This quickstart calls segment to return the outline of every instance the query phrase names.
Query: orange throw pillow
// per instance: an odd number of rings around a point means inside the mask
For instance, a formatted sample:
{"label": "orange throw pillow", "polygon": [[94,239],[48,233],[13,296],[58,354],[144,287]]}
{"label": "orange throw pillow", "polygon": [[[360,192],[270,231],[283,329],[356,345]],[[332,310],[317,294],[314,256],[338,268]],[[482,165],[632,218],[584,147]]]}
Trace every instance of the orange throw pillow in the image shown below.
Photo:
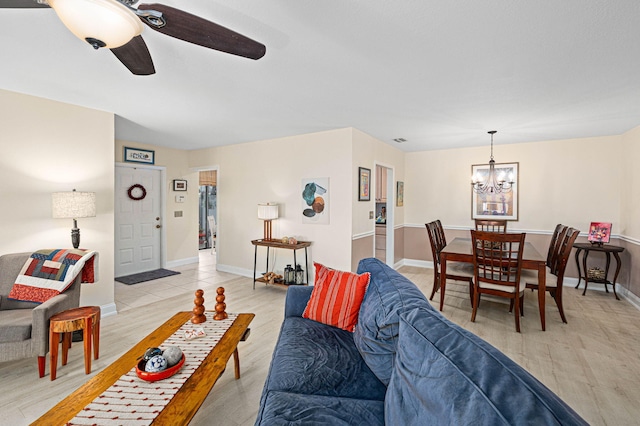
{"label": "orange throw pillow", "polygon": [[359,309],[370,281],[370,273],[358,274],[334,270],[314,262],[315,270],[315,283],[308,303],[302,317],[353,332],[358,318]]}

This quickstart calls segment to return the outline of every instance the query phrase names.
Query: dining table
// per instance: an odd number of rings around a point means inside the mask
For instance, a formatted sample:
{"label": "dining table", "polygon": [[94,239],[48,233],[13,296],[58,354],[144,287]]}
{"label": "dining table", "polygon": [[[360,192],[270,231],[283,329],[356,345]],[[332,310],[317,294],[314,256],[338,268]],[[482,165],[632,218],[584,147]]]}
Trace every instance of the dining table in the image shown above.
{"label": "dining table", "polygon": [[[455,262],[464,262],[473,264],[473,257],[472,242],[471,238],[456,237],[441,250],[440,257],[441,268],[440,279],[440,301],[439,310],[443,310],[444,299],[446,284],[446,266],[448,261]],[[522,269],[538,271],[538,300],[541,324],[542,330],[545,331],[545,305],[546,283],[546,257],[540,254],[531,243],[526,242],[523,250]]]}

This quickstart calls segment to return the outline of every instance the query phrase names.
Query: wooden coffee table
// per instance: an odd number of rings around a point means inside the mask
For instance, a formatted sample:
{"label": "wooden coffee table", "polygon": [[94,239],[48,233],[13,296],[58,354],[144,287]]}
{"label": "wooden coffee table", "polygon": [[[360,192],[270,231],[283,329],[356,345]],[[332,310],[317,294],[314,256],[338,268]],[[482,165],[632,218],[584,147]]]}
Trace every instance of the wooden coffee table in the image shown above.
{"label": "wooden coffee table", "polygon": [[[189,378],[153,422],[154,425],[166,425],[187,424],[193,417],[225,369],[229,358],[234,354],[235,360],[236,379],[239,375],[239,368],[237,356],[237,346],[247,331],[249,325],[255,315],[251,313],[238,314],[234,322],[201,364]],[[65,424],[137,364],[140,356],[150,347],[158,347],[190,319],[194,313],[190,311],[177,313],[157,329],[142,340],[117,360],[60,402],[31,425]]]}

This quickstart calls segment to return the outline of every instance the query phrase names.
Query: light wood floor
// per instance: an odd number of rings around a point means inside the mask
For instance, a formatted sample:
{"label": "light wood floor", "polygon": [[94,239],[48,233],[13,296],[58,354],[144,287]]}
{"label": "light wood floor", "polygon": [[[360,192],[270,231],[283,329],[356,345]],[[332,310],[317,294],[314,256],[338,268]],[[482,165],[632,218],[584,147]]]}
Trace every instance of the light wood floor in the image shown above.
{"label": "light wood floor", "polygon": [[[250,279],[215,271],[215,256],[202,250],[199,264],[176,268],[180,275],[131,286],[116,283],[116,298],[119,314],[102,319],[100,359],[93,362],[92,375],[84,375],[82,345],[77,343],[70,349],[68,365],[58,367],[56,381],[50,382],[48,374],[43,379],[38,379],[36,359],[0,363],[0,425],[26,426],[160,325],[176,311],[192,309],[195,289],[202,288],[205,292],[205,307],[213,310],[215,290],[218,286],[225,286],[227,310],[231,312],[251,312],[256,313],[250,338],[239,346],[242,376],[240,380],[234,380],[232,363],[216,385],[190,425],[252,425],[256,417],[259,401],[271,356],[283,317],[283,305],[286,289],[258,284],[254,292]],[[535,293],[526,293],[525,316],[521,322],[522,333],[516,333],[513,318],[504,304],[483,300],[475,323],[470,322],[471,312],[466,285],[451,282],[447,288],[444,316],[477,334],[504,352],[555,392],[593,425],[640,425],[640,312],[624,300],[616,301],[612,294],[590,290],[584,298],[579,290],[565,288],[564,300],[568,324],[562,324],[553,300],[547,300],[547,332],[541,332]],[[404,266],[400,271],[418,285],[426,295],[430,295],[433,276],[431,270]]]}

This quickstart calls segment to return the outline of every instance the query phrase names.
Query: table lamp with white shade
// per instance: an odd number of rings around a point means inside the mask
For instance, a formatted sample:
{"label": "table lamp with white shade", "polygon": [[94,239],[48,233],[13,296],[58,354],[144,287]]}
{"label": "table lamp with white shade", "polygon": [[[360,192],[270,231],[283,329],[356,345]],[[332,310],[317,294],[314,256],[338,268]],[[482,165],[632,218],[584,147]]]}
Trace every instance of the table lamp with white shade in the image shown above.
{"label": "table lamp with white shade", "polygon": [[53,218],[73,218],[73,227],[71,233],[73,247],[77,249],[80,243],[80,232],[77,226],[77,218],[96,217],[96,197],[95,192],[79,192],[74,189],[73,191],[59,192],[52,193],[52,214]]}
{"label": "table lamp with white shade", "polygon": [[263,220],[264,222],[264,235],[263,239],[266,241],[272,241],[272,220],[277,219],[278,217],[278,205],[273,203],[267,203],[263,204],[258,204],[258,219]]}

